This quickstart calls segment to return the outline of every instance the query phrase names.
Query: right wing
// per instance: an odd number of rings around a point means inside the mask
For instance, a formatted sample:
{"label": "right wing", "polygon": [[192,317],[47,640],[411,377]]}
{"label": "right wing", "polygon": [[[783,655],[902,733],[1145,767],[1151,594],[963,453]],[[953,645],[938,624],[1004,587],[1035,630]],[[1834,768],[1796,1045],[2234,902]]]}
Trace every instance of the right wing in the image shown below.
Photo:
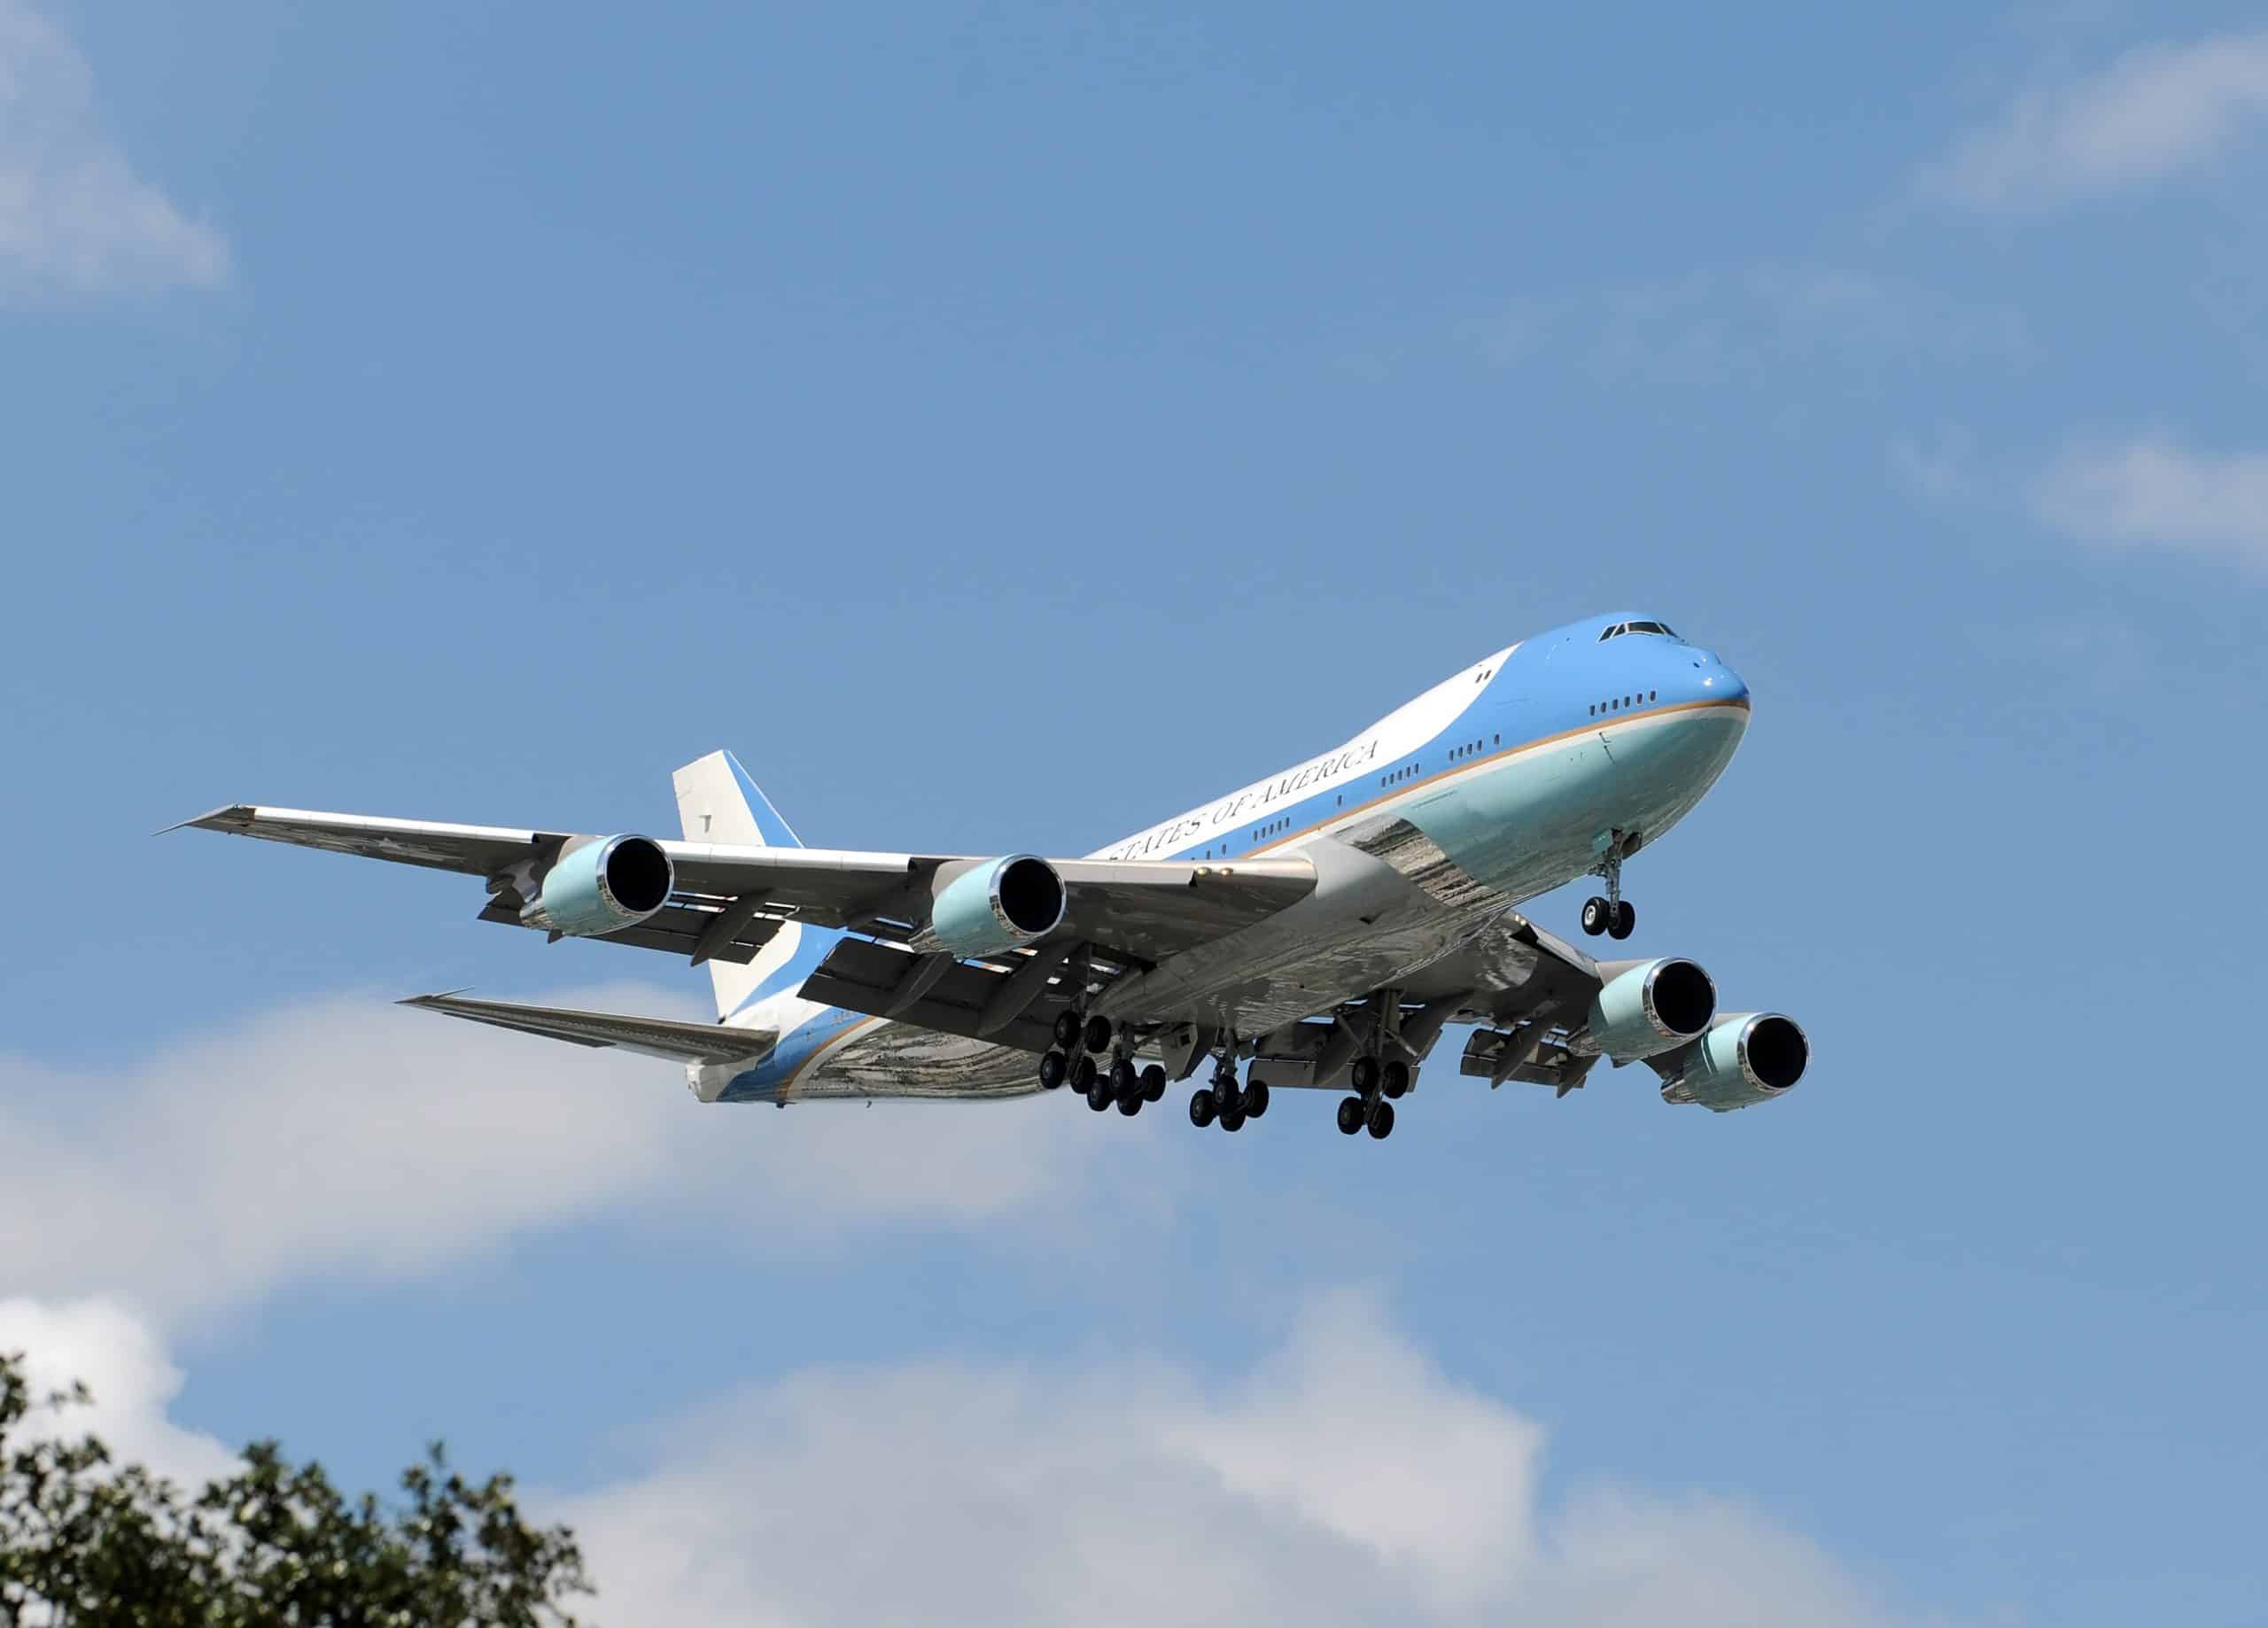
{"label": "right wing", "polygon": [[[903,942],[927,926],[939,877],[986,861],[967,857],[727,845],[666,841],[654,843],[669,859],[673,879],[667,902],[636,924],[589,936],[706,959],[748,963],[788,919]],[[1202,863],[1071,859],[1049,861],[1066,888],[1064,920],[1043,942],[1084,942],[1120,965],[1146,968],[1177,953],[1235,932],[1305,898],[1317,886],[1313,865],[1299,857]],[[607,839],[558,831],[469,826],[251,805],[230,805],[182,823],[187,826],[484,877],[491,897],[481,919],[525,926],[526,894],[571,846]]]}

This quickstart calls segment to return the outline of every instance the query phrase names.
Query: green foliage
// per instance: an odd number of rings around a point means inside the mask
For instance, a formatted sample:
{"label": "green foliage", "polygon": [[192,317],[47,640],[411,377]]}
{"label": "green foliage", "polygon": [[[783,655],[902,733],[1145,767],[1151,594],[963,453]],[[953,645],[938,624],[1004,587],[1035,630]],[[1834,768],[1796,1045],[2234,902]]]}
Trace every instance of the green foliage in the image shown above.
{"label": "green foliage", "polygon": [[0,1354],[0,1628],[108,1624],[133,1628],[574,1628],[566,1602],[591,1592],[573,1535],[563,1527],[532,1528],[522,1517],[508,1476],[472,1484],[451,1469],[439,1443],[402,1475],[400,1501],[345,1498],[316,1463],[293,1465],[271,1441],[248,1447],[240,1471],[190,1496],[138,1466],[117,1466],[98,1439],[27,1429],[37,1413],[64,1414],[89,1401],[84,1389],[35,1398],[18,1359]]}

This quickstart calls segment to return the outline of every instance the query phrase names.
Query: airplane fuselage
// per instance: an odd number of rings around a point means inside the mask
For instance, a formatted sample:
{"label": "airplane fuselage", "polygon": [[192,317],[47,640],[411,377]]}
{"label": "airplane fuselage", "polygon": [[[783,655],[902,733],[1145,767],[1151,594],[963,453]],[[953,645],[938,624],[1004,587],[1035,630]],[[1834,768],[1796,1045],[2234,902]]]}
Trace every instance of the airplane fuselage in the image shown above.
{"label": "airplane fuselage", "polygon": [[[1750,717],[1747,687],[1720,659],[1643,617],[1613,615],[1575,624],[1498,651],[1450,677],[1332,750],[1107,846],[1094,858],[1234,863],[1257,855],[1299,853],[1317,867],[1317,885],[1310,897],[1250,927],[1170,958],[1102,991],[1095,1010],[1164,999],[1228,1033],[1250,1036],[1405,981],[1448,955],[1510,907],[1597,870],[1611,849],[1625,856],[1655,841],[1697,804],[1732,758]],[[791,926],[763,985],[730,1021],[778,1030],[782,1039],[764,1062],[701,1090],[711,1099],[777,1101],[824,1097],[1021,1095],[1037,1089],[1030,1052],[913,1027],[803,1000],[795,993],[836,935]]]}

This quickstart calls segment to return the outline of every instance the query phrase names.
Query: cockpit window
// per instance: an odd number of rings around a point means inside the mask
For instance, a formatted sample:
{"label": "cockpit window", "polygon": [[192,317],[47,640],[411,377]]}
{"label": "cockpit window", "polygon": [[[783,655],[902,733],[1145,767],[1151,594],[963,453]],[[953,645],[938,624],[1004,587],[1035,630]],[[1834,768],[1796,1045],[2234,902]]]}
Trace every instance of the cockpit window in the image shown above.
{"label": "cockpit window", "polygon": [[1627,634],[1647,633],[1673,638],[1678,637],[1667,625],[1656,621],[1640,620],[1610,626],[1600,634],[1600,641]]}

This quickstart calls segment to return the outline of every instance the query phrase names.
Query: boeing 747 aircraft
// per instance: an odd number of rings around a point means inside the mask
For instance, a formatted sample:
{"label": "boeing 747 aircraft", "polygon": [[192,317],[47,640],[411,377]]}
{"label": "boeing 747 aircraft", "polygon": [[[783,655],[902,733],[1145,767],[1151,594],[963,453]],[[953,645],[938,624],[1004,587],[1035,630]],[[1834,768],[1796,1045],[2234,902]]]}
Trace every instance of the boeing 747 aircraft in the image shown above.
{"label": "boeing 747 aircraft", "polygon": [[675,773],[683,841],[446,824],[245,805],[220,808],[185,825],[481,877],[488,921],[671,953],[710,968],[718,1020],[703,1024],[429,994],[405,1004],[585,1046],[615,1046],[680,1061],[702,1103],[1006,1097],[1070,1086],[1095,1111],[1134,1115],[1209,1062],[1209,1081],[1189,1097],[1192,1122],[1234,1131],[1265,1114],[1277,1087],[1339,1090],[1338,1128],[1381,1139],[1448,1024],[1476,1024],[1457,1063],[1460,1075],[1575,1090],[1601,1058],[1651,1066],[1665,1100],[1729,1112],[1783,1096],[1806,1072],[1809,1043],[1794,1020],[1773,1012],[1719,1013],[1713,980],[1689,958],[1597,959],[1522,917],[1521,903],[1588,874],[1604,885],[1581,912],[1586,934],[1626,940],[1636,918],[1622,890],[1624,865],[1692,810],[1732,758],[1751,717],[1747,686],[1723,662],[1653,618],[1618,614],[1574,624],[1485,656],[1327,752],[1075,860],[805,849],[735,758],[718,751]]}

